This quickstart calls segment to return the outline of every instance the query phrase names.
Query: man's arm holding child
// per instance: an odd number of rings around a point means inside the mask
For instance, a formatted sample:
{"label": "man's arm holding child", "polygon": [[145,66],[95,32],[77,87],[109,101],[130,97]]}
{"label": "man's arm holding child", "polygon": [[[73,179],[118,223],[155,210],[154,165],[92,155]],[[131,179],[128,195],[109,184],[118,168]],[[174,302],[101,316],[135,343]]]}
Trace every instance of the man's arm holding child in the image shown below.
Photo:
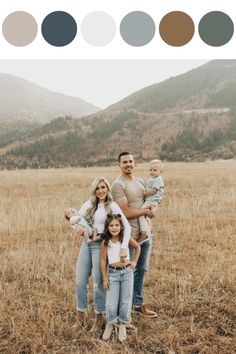
{"label": "man's arm holding child", "polygon": [[123,188],[119,183],[114,183],[112,187],[112,193],[114,201],[118,204],[127,219],[133,218],[137,218],[141,216],[146,216],[151,218],[154,216],[153,215],[149,208],[132,208],[128,206],[128,201]]}
{"label": "man's arm holding child", "polygon": [[150,209],[148,208],[142,208],[134,209],[136,208],[131,208],[128,206],[128,202],[126,198],[125,197],[117,201],[117,203],[120,207],[127,219],[128,218],[137,218],[141,216],[146,216],[150,218],[151,218],[154,216]]}

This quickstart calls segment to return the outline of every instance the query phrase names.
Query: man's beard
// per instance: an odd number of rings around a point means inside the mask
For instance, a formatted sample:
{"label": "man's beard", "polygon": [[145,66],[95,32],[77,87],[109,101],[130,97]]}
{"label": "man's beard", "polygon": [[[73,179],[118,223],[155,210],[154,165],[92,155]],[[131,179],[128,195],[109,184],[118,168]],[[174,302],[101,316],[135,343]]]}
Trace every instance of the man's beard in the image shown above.
{"label": "man's beard", "polygon": [[129,175],[132,174],[132,169],[131,168],[127,168],[125,171],[125,173]]}

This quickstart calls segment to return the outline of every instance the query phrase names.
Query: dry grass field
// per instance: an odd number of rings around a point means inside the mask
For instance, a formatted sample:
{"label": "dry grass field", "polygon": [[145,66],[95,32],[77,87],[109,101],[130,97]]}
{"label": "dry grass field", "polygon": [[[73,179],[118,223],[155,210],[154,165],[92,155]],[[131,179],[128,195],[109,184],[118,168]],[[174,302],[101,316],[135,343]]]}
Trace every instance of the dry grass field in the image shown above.
{"label": "dry grass field", "polygon": [[[90,307],[87,327],[84,331],[70,329],[75,320],[75,301],[74,297],[75,279],[75,266],[81,240],[73,234],[63,217],[63,212],[66,206],[78,206],[89,197],[89,185],[95,176],[102,175],[112,181],[119,172],[117,167],[80,169],[50,170],[0,171],[0,337],[0,353],[64,353],[160,353],[164,354],[185,353],[236,353],[236,161],[206,163],[168,163],[164,173],[166,192],[160,211],[154,222],[155,235],[149,271],[145,283],[145,299],[158,313],[158,318],[154,320],[133,316],[133,322],[138,331],[131,331],[125,343],[121,344],[114,337],[108,342],[102,342],[100,334],[92,335],[87,332],[92,325],[93,315],[90,283]],[[144,165],[139,165],[136,170],[137,175],[145,177]]]}

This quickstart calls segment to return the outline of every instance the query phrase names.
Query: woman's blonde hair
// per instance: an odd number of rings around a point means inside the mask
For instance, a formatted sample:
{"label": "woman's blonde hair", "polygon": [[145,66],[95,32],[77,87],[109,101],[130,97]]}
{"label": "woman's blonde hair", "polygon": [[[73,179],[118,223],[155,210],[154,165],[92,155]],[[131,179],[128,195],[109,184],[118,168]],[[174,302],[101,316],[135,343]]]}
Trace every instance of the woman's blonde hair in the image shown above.
{"label": "woman's blonde hair", "polygon": [[107,214],[111,213],[111,209],[110,205],[113,200],[111,193],[111,189],[110,184],[105,177],[96,177],[92,183],[91,188],[91,197],[90,199],[91,203],[91,207],[88,209],[86,214],[85,217],[89,224],[92,225],[94,221],[94,214],[97,209],[99,200],[96,195],[96,191],[97,187],[100,182],[104,182],[107,187],[108,191],[108,195],[107,196],[104,204],[105,210]]}

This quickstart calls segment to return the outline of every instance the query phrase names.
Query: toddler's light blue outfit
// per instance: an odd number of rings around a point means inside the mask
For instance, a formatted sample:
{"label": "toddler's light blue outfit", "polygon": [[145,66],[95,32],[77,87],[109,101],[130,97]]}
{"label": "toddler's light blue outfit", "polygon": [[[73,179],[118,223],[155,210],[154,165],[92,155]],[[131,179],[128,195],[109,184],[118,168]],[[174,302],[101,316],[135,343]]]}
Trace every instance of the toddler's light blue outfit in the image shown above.
{"label": "toddler's light blue outfit", "polygon": [[88,230],[88,233],[89,237],[93,235],[93,230],[91,226],[90,226],[85,218],[85,217],[82,216],[77,214],[78,215],[73,215],[70,219],[70,223],[73,229],[74,227],[75,229],[75,224],[80,225]]}
{"label": "toddler's light blue outfit", "polygon": [[[147,182],[146,190],[149,191],[153,188],[154,188],[158,189],[156,193],[150,196],[146,196],[144,204],[143,203],[142,208],[148,208],[152,206],[156,208],[161,203],[164,193],[164,183],[163,179],[161,175],[158,176],[150,178]],[[139,217],[140,232],[142,233],[146,233],[149,238],[152,234],[151,229],[150,219],[144,216]]]}
{"label": "toddler's light blue outfit", "polygon": [[145,202],[147,201],[152,202],[156,202],[160,203],[163,197],[164,191],[164,183],[163,179],[161,175],[148,179],[146,189],[148,191],[152,189],[152,188],[156,188],[157,190],[157,191],[154,195],[145,197]]}

